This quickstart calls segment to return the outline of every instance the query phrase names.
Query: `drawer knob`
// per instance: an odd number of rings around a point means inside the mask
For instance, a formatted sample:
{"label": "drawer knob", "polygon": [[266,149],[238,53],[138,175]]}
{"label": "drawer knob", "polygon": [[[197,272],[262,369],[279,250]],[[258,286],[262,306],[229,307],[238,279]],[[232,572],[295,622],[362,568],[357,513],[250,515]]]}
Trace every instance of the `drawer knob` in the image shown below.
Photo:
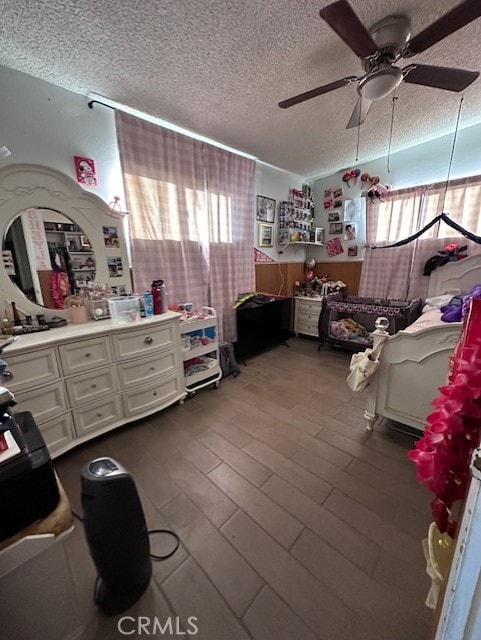
{"label": "drawer knob", "polygon": [[90,351],[89,353],[88,351],[85,355],[86,358],[89,358],[91,355]]}
{"label": "drawer knob", "polygon": [[153,394],[153,396],[156,396],[157,394],[156,390]]}
{"label": "drawer knob", "polygon": [[7,370],[5,370],[2,375],[2,376],[4,379],[8,379],[10,380],[14,378],[13,373]]}
{"label": "drawer knob", "polygon": [[100,418],[102,417],[102,413],[97,413],[96,416],[96,418]]}
{"label": "drawer knob", "polygon": [[92,384],[91,387],[93,389],[97,388],[97,385],[96,384]]}
{"label": "drawer knob", "polygon": [[151,337],[147,337],[144,339],[144,343],[149,345],[153,343],[153,338]]}
{"label": "drawer knob", "polygon": [[150,368],[151,371],[155,371],[156,370],[154,366]]}

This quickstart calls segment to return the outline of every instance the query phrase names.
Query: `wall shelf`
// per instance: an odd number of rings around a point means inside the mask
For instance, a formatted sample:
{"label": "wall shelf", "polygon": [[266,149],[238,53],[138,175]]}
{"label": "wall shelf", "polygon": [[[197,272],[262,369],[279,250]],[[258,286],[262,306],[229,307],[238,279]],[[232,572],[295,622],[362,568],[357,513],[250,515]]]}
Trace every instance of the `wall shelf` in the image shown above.
{"label": "wall shelf", "polygon": [[295,245],[299,246],[300,245],[305,245],[321,247],[325,245],[322,243],[311,242],[303,241],[293,241],[285,244],[281,245],[280,244],[281,248],[278,252],[279,254],[283,253],[283,250],[290,246]]}

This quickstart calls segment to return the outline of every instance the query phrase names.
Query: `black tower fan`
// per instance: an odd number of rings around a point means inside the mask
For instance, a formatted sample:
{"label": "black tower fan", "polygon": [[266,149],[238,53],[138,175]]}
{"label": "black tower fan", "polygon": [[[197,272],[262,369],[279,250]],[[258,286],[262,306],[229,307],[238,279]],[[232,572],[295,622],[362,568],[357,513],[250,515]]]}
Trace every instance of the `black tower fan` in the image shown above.
{"label": "black tower fan", "polygon": [[99,575],[95,591],[95,602],[107,615],[114,615],[125,611],[139,599],[148,586],[152,573],[149,538],[143,510],[133,478],[119,463],[108,457],[102,457],[94,460],[86,464],[82,471],[81,485],[85,532],[91,555]]}

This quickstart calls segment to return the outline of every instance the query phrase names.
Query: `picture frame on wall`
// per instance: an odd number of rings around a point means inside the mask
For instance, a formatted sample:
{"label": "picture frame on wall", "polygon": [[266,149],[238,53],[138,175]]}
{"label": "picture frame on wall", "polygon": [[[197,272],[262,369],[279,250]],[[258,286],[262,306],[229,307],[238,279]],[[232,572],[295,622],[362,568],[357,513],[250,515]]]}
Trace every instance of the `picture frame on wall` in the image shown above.
{"label": "picture frame on wall", "polygon": [[257,195],[257,207],[256,212],[257,220],[264,222],[270,223],[274,223],[275,219],[275,214],[276,200],[274,199],[259,195]]}
{"label": "picture frame on wall", "polygon": [[330,223],[329,226],[329,234],[332,235],[341,235],[343,232],[343,223]]}
{"label": "picture frame on wall", "polygon": [[259,223],[259,236],[258,241],[259,247],[273,247],[273,225],[267,224]]}
{"label": "picture frame on wall", "polygon": [[315,232],[314,239],[315,244],[323,245],[324,243],[324,228],[315,228]]}

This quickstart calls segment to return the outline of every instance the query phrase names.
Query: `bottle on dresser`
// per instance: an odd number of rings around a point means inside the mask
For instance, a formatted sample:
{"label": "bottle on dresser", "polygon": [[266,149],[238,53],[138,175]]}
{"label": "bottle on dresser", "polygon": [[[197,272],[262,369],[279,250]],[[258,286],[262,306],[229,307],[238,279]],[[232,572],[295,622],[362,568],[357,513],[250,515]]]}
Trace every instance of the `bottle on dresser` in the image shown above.
{"label": "bottle on dresser", "polygon": [[168,308],[167,290],[163,280],[160,279],[153,281],[151,291],[153,298],[153,309],[155,315],[167,312]]}
{"label": "bottle on dresser", "polygon": [[153,297],[152,293],[147,291],[143,294],[143,298],[145,313],[145,317],[150,317],[155,314],[154,313],[154,304]]}

